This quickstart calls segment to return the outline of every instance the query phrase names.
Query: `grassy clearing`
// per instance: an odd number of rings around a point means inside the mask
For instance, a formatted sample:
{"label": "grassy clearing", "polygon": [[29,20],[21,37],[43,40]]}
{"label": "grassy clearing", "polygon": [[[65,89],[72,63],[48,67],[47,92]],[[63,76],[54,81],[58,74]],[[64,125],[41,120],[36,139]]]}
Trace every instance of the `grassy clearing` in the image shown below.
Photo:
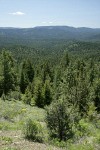
{"label": "grassy clearing", "polygon": [[[14,145],[18,145],[19,146],[15,146],[15,148],[20,147],[21,147],[20,144],[21,146],[20,140],[21,140],[23,144],[23,141],[25,146],[25,142],[22,132],[23,127],[26,121],[26,120],[30,118],[32,120],[40,123],[43,128],[43,132],[44,132],[45,139],[47,138],[48,134],[45,121],[45,111],[46,110],[35,107],[32,107],[23,103],[24,102],[18,101],[6,101],[0,100],[0,144],[1,142],[0,148],[3,147],[5,149],[13,150],[14,148],[13,146],[12,148],[13,143],[17,141],[18,143]],[[26,139],[26,143],[29,144],[30,146],[30,142],[28,143],[27,143],[28,141]],[[32,142],[31,143],[32,145]],[[34,144],[33,145],[34,147]],[[11,148],[10,146],[11,145]],[[24,148],[25,150],[25,147]]]}
{"label": "grassy clearing", "polygon": [[[29,141],[23,138],[21,131],[17,130],[19,131],[14,131],[8,130],[10,131],[1,131],[0,133],[1,137],[5,137],[5,140],[7,141],[2,140],[0,142],[0,150],[61,150],[61,148],[55,147],[48,144],[39,143],[31,141]],[[11,139],[11,142],[5,142],[8,141],[8,139]]]}
{"label": "grassy clearing", "polygon": [[[48,133],[45,121],[45,110],[37,107],[32,107],[20,101],[4,101],[0,99],[0,150],[58,150],[62,148],[55,147],[48,144],[45,144],[47,140],[48,136]],[[45,138],[45,142],[44,144],[35,142],[35,143],[24,138],[24,136],[22,132],[22,129],[27,119],[31,118],[30,119],[34,120],[33,121],[39,122],[43,128],[43,134]]]}
{"label": "grassy clearing", "polygon": [[0,100],[0,130],[14,130],[18,129],[20,130],[24,123],[26,119],[30,118],[31,119],[35,121],[41,122],[41,124],[45,124],[45,110],[35,107],[32,107],[28,105],[26,105],[23,103],[19,101],[4,101]]}
{"label": "grassy clearing", "polygon": [[[62,142],[62,144],[55,140],[55,141],[50,142],[53,146],[49,145],[48,136],[48,132],[45,121],[45,117],[46,113],[44,109],[41,109],[36,107],[32,107],[23,103],[24,102],[18,101],[6,101],[0,100],[0,150],[36,150],[59,150],[63,149],[70,150],[99,150],[100,148],[100,123],[99,119],[92,122],[90,122],[86,119],[82,119],[80,122],[81,131],[75,129],[75,138],[73,141],[69,141],[66,143]],[[33,121],[40,123],[43,128],[43,135],[45,138],[45,142],[43,143],[38,143],[30,141],[24,138],[22,131],[23,126],[27,119],[29,119],[29,118]]]}

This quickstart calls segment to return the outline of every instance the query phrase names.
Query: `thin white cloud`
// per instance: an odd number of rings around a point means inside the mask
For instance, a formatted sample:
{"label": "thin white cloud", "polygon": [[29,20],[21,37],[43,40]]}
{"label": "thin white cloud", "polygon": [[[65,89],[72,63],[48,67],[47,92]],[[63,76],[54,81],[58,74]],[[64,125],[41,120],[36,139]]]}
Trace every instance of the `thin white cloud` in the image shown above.
{"label": "thin white cloud", "polygon": [[44,24],[48,23],[44,21],[45,22],[41,22]]}
{"label": "thin white cloud", "polygon": [[49,22],[49,24],[52,24],[54,22]]}
{"label": "thin white cloud", "polygon": [[46,24],[52,24],[54,22],[49,21],[51,22],[45,22],[45,21],[41,23]]}
{"label": "thin white cloud", "polygon": [[25,15],[25,13],[18,11],[19,12],[8,13],[11,15],[15,15],[20,16]]}

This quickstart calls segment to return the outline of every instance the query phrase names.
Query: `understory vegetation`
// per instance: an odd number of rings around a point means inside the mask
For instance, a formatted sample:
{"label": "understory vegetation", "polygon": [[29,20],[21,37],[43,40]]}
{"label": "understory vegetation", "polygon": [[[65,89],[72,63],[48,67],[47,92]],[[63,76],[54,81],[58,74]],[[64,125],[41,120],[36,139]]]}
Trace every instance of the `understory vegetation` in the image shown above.
{"label": "understory vegetation", "polygon": [[[3,49],[0,54],[0,120],[0,131],[21,131],[23,139],[35,142],[42,143],[55,146],[61,148],[72,150],[99,150],[100,144],[100,54],[99,44],[94,43],[82,42],[69,42],[69,44],[65,45],[61,51],[59,48],[59,43],[56,47],[57,50],[51,52],[45,49],[41,52],[38,50],[35,51],[34,48],[30,48],[24,47],[15,46],[15,52],[10,47],[10,50]],[[2,136],[0,139],[3,144],[8,146],[13,143],[13,139],[7,136]],[[17,55],[16,52],[19,48],[19,52]],[[25,53],[22,52],[22,48],[24,52],[24,49],[25,48]],[[32,52],[28,55],[29,51]],[[12,149],[15,147],[11,147]]]}

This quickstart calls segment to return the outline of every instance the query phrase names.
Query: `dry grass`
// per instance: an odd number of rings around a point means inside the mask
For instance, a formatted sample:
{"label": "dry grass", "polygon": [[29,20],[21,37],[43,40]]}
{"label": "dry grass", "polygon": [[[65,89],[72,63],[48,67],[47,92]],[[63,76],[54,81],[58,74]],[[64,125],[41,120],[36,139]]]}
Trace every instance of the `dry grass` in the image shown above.
{"label": "dry grass", "polygon": [[45,137],[47,136],[47,132],[45,120],[45,110],[36,107],[32,107],[23,103],[19,101],[4,101],[0,100],[0,150],[61,150],[61,148],[56,147],[52,146],[47,143],[46,144],[42,143],[40,143],[29,141],[25,139],[23,134],[22,133],[22,127],[24,123],[27,118],[31,118],[32,120],[40,122],[43,127],[44,125],[44,133]]}
{"label": "dry grass", "polygon": [[22,134],[20,130],[18,131],[0,131],[0,136],[3,137],[8,137],[13,140],[12,141],[11,143],[10,143],[3,140],[0,141],[0,150],[61,150],[61,148],[50,146],[52,145],[45,144],[37,143],[30,141],[24,139]]}

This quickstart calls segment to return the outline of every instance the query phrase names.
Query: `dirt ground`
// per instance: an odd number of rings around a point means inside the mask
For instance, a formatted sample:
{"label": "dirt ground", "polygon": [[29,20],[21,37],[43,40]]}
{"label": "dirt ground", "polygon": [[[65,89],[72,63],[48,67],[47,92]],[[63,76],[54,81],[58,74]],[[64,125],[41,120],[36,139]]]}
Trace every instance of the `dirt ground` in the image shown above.
{"label": "dirt ground", "polygon": [[[9,150],[13,150],[11,149],[16,150],[61,150],[61,148],[57,148],[49,145],[47,144],[36,143],[31,141],[25,140],[22,135],[21,132],[22,131],[0,131],[0,140],[1,138],[0,143],[0,150],[7,150],[5,149]],[[10,141],[2,140],[2,137],[7,137],[7,138],[12,140]]]}

